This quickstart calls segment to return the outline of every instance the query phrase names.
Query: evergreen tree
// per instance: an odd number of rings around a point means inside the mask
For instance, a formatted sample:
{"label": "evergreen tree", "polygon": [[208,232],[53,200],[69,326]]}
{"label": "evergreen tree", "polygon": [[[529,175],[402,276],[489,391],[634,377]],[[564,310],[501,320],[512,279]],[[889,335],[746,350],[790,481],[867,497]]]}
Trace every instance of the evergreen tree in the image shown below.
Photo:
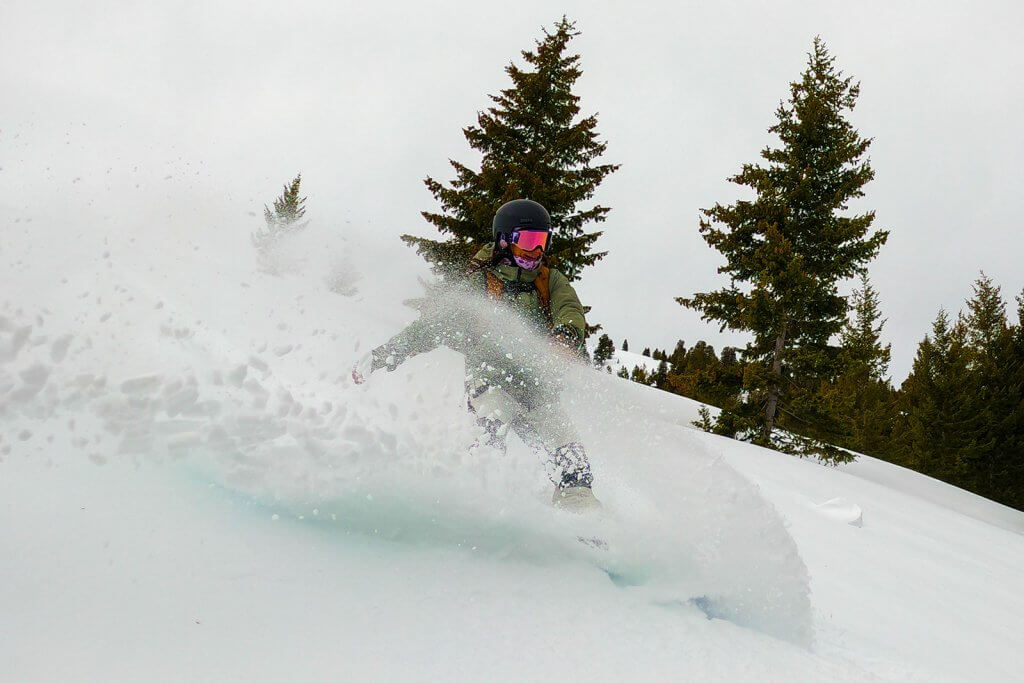
{"label": "evergreen tree", "polygon": [[624,339],[621,349],[625,352],[628,352],[629,348],[628,341],[627,339]]}
{"label": "evergreen tree", "polygon": [[982,271],[973,286],[974,296],[967,302],[968,312],[964,319],[967,332],[967,341],[979,357],[991,357],[1008,330],[1005,303],[1000,288]]}
{"label": "evergreen tree", "polygon": [[651,357],[651,351],[649,347],[646,347],[643,351],[641,355],[648,357]]}
{"label": "evergreen tree", "polygon": [[630,379],[630,373],[625,367],[621,367],[619,371],[616,373],[618,377],[625,379]]}
{"label": "evergreen tree", "polygon": [[861,369],[870,380],[881,380],[886,377],[891,357],[891,344],[881,345],[881,332],[886,321],[881,318],[878,294],[871,285],[867,273],[862,273],[861,278],[861,288],[851,294],[851,309],[854,316],[847,321],[841,335],[841,347],[843,367]]}
{"label": "evergreen tree", "polygon": [[[730,181],[753,190],[757,198],[704,210],[699,229],[706,242],[725,256],[727,263],[718,270],[730,277],[729,287],[677,300],[680,304],[701,312],[703,319],[719,321],[723,328],[752,332],[754,340],[746,346],[746,398],[734,420],[742,435],[764,445],[773,445],[772,435],[777,422],[794,432],[821,418],[813,399],[822,380],[835,377],[839,368],[838,352],[829,340],[842,329],[848,307],[846,299],[838,294],[838,283],[863,272],[888,237],[884,230],[869,234],[875,213],[844,216],[850,200],[863,196],[862,188],[875,175],[864,155],[870,145],[843,116],[855,106],[860,87],[837,71],[824,43],[816,37],[804,74],[790,86],[790,100],[777,107],[777,122],[768,130],[778,136],[782,146],[761,151],[765,165],[747,164]],[[803,441],[783,449],[841,460],[842,454],[812,441]]]}
{"label": "evergreen tree", "polygon": [[647,372],[643,366],[638,365],[633,368],[630,378],[635,382],[647,385],[650,384],[650,378]]}
{"label": "evergreen tree", "polygon": [[685,361],[687,349],[683,339],[678,340],[673,352],[668,359],[673,367],[673,369],[677,371],[683,367]]}
{"label": "evergreen tree", "polygon": [[901,457],[896,461],[915,470],[952,483],[961,481],[965,478],[959,453],[965,442],[964,429],[969,420],[969,410],[966,406],[967,396],[970,392],[969,361],[965,340],[966,332],[961,324],[951,325],[946,311],[940,311],[933,324],[931,336],[927,335],[919,345],[911,373],[902,385],[902,411],[905,417],[902,441]]}
{"label": "evergreen tree", "polygon": [[607,334],[602,334],[595,349],[593,358],[595,365],[599,367],[606,364],[614,355],[615,351],[614,343]]}
{"label": "evergreen tree", "polygon": [[297,267],[293,264],[287,263],[287,259],[282,259],[279,251],[276,247],[283,238],[299,233],[308,225],[308,221],[304,221],[306,198],[301,196],[301,173],[289,183],[283,186],[282,194],[274,200],[272,209],[265,205],[264,215],[265,227],[251,234],[251,240],[258,253],[261,267],[272,274]]}
{"label": "evergreen tree", "polygon": [[887,457],[890,453],[896,416],[896,394],[886,377],[891,356],[891,345],[881,345],[881,332],[885,322],[881,317],[878,295],[865,273],[861,277],[861,287],[851,294],[851,315],[841,332],[840,361],[841,372],[835,380],[821,384],[818,400],[825,408],[821,412],[827,417],[807,429],[814,437],[835,445],[880,457]]}
{"label": "evergreen tree", "polygon": [[919,348],[913,371],[903,386],[903,410],[906,417],[905,464],[917,470],[1003,503],[1024,509],[1024,372],[1024,295],[1019,299],[1018,326],[1009,325],[999,288],[983,272],[974,285],[974,295],[967,303],[967,311],[952,328],[943,312],[933,328],[933,338],[926,337]]}
{"label": "evergreen tree", "polygon": [[685,353],[683,360],[676,362],[668,373],[665,389],[701,402],[724,408],[733,406],[742,386],[743,368],[736,360],[735,350],[727,347],[722,352],[723,358],[730,358],[732,362],[726,365],[716,356],[714,347],[701,340],[696,343],[692,349]]}
{"label": "evergreen tree", "polygon": [[579,206],[591,199],[602,180],[619,167],[611,164],[594,164],[607,148],[596,133],[597,119],[595,115],[579,119],[579,97],[572,90],[581,73],[578,55],[565,54],[570,41],[579,34],[574,24],[564,17],[536,43],[535,50],[520,53],[529,67],[525,70],[511,63],[506,69],[513,86],[492,97],[494,105],[477,115],[477,125],[464,128],[464,135],[471,148],[483,155],[479,172],[452,159],[456,177],[448,187],[428,176],[424,182],[442,208],[440,212],[423,212],[422,216],[448,238],[440,241],[406,235],[402,238],[443,271],[459,272],[479,247],[491,242],[491,223],[494,213],[503,203],[516,198],[529,198],[542,204],[549,211],[556,228],[546,260],[573,281],[583,269],[606,255],[592,250],[600,231],[586,232],[589,223],[603,223],[610,208],[597,205],[585,209]]}
{"label": "evergreen tree", "polygon": [[668,366],[666,360],[662,359],[659,363],[654,374],[650,378],[652,385],[660,389],[665,389],[668,383]]}
{"label": "evergreen tree", "polygon": [[304,221],[306,198],[301,196],[301,173],[289,183],[283,186],[282,194],[273,201],[273,209],[265,205],[264,209],[265,229],[252,234],[253,243],[258,248],[263,247],[285,235],[297,233],[307,226],[308,221]]}
{"label": "evergreen tree", "polygon": [[1024,393],[1024,289],[1021,294],[1017,297],[1018,307],[1018,324],[1012,328],[1007,340],[1007,352],[1004,357],[1004,395],[1010,402],[1005,418],[999,426],[1004,455],[1001,469],[997,474],[1002,482],[998,501],[1024,511],[1024,401],[1020,400]]}
{"label": "evergreen tree", "polygon": [[973,287],[974,295],[967,303],[967,314],[961,318],[968,350],[969,393],[964,396],[963,410],[966,414],[962,432],[963,444],[958,455],[961,476],[965,479],[960,485],[987,497],[998,499],[1002,483],[999,476],[1006,464],[1005,440],[1013,435],[1005,433],[1004,425],[1023,396],[1008,385],[1006,370],[1012,363],[1012,348],[1011,333],[1006,316],[1005,304],[999,288],[982,272]]}

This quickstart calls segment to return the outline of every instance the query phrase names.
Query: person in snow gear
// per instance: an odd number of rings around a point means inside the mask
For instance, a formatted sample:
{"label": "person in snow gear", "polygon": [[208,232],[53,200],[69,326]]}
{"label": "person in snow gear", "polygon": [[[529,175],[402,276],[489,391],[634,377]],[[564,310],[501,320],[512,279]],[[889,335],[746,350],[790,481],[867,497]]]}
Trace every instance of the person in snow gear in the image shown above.
{"label": "person in snow gear", "polygon": [[[498,329],[474,329],[474,333],[453,332],[452,319],[459,315],[447,308],[433,316],[425,315],[359,361],[351,374],[358,385],[372,372],[382,368],[391,371],[411,356],[431,350],[442,344],[466,355],[468,408],[476,415],[486,443],[504,452],[507,433],[510,429],[530,447],[545,453],[554,470],[555,489],[552,500],[555,505],[576,511],[601,507],[592,491],[593,477],[586,451],[573,425],[559,405],[555,366],[564,364],[565,356],[582,356],[586,324],[582,304],[565,275],[543,263],[551,240],[552,220],[541,204],[524,198],[502,204],[492,220],[493,243],[479,250],[468,265],[467,280],[470,291],[485,293],[489,300],[503,303]],[[550,341],[541,352],[545,359],[526,358],[536,354],[523,333],[530,328],[546,334]],[[516,352],[520,352],[522,362],[517,362]]]}

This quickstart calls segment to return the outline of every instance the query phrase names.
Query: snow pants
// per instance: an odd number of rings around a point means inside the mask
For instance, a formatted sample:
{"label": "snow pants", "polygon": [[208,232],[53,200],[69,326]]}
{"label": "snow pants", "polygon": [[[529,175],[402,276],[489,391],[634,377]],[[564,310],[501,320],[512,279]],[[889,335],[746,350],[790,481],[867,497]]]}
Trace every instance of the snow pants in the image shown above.
{"label": "snow pants", "polygon": [[541,392],[519,391],[511,392],[507,389],[490,383],[484,379],[479,378],[467,381],[468,406],[477,416],[477,420],[487,433],[487,443],[504,451],[507,434],[510,429],[530,448],[545,453],[554,470],[553,482],[560,487],[591,486],[593,479],[587,455],[574,426],[561,407],[558,397]]}

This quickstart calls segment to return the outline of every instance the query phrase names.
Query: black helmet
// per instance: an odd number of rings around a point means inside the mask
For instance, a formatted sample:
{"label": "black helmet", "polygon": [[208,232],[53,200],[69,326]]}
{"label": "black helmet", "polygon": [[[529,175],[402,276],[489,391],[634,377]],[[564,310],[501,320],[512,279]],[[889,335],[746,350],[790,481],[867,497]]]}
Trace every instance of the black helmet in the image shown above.
{"label": "black helmet", "polygon": [[552,228],[551,218],[547,210],[540,204],[534,201],[526,199],[516,199],[503,204],[497,211],[492,222],[492,235],[496,240],[501,233],[507,235],[517,230],[545,231],[550,232]]}

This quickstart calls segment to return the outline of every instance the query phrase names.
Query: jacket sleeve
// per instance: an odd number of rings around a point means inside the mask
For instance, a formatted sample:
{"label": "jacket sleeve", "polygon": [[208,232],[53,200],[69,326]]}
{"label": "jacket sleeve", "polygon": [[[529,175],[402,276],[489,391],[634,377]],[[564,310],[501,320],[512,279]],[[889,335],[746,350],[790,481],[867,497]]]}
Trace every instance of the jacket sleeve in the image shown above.
{"label": "jacket sleeve", "polygon": [[575,330],[580,340],[584,339],[586,328],[586,323],[583,307],[573,287],[562,273],[556,270],[551,270],[549,278],[550,296],[550,304],[552,319],[552,327],[566,326]]}
{"label": "jacket sleeve", "polygon": [[382,345],[372,350],[372,370],[383,368],[393,370],[400,365],[407,359],[418,354],[430,351],[442,344],[437,333],[441,332],[422,317],[409,325]]}
{"label": "jacket sleeve", "polygon": [[[446,346],[460,352],[464,352],[468,337],[466,328],[470,321],[469,317],[464,315],[452,315],[450,296],[429,296],[421,300],[420,317],[386,342],[372,351],[372,369],[385,368],[392,371],[410,357],[431,351],[441,346]],[[472,274],[464,284],[468,292],[474,285],[480,288],[483,276],[479,274]]]}

